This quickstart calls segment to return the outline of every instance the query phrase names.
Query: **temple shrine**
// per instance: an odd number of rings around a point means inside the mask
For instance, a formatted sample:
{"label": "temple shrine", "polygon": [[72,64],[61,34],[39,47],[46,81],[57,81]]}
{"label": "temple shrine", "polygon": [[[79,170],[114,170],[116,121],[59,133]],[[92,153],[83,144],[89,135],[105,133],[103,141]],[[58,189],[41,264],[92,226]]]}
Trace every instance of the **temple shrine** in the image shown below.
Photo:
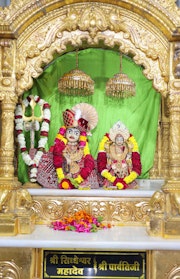
{"label": "temple shrine", "polygon": [[180,1],[164,0],[125,0],[121,1],[105,0],[78,1],[38,0],[13,0],[0,2],[0,213],[0,279],[91,278],[109,278],[176,279],[180,278],[180,73]]}

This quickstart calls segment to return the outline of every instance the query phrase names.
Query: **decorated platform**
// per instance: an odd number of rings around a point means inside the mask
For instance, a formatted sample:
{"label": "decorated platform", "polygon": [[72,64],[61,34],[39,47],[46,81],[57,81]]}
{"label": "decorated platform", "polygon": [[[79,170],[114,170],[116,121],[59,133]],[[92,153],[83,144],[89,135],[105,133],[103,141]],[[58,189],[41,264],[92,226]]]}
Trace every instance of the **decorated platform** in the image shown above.
{"label": "decorated platform", "polygon": [[96,216],[101,215],[105,223],[109,222],[114,225],[136,225],[145,226],[147,221],[149,220],[149,210],[150,206],[149,203],[151,198],[155,192],[160,191],[164,183],[164,180],[141,180],[137,180],[138,187],[137,189],[115,190],[106,190],[102,188],[87,190],[82,190],[70,189],[72,190],[48,189],[43,188],[35,189],[28,189],[28,190],[32,197],[33,201],[33,208],[36,213],[36,224],[44,224],[48,225],[50,222],[68,215],[81,209],[91,213]]}

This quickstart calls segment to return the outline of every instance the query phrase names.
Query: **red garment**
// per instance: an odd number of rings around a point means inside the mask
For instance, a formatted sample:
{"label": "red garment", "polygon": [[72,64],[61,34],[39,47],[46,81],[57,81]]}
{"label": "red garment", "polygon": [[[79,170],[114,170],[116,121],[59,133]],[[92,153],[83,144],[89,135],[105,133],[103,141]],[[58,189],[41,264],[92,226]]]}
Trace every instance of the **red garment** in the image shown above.
{"label": "red garment", "polygon": [[63,155],[63,151],[65,148],[65,143],[62,141],[56,138],[55,143],[53,150],[53,159],[54,165],[56,169],[58,168],[62,168],[63,160],[64,160]]}

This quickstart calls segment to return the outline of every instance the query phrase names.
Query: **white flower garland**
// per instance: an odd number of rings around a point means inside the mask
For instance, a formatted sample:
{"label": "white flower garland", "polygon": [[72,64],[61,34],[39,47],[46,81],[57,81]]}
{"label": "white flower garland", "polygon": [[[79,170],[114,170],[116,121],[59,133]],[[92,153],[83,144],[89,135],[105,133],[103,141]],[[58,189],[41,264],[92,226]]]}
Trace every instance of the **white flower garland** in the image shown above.
{"label": "white flower garland", "polygon": [[[23,132],[24,128],[23,114],[22,105],[18,104],[15,111],[15,128],[17,132],[17,137],[23,159],[26,165],[30,166],[30,181],[32,182],[36,182],[37,174],[37,169],[41,158],[43,154],[43,150],[39,150],[44,148],[47,142],[48,138],[49,126],[51,114],[50,111],[50,105],[45,101],[38,96],[33,96],[31,95],[22,101],[26,109],[30,104],[31,101],[34,97],[34,101],[43,108],[43,120],[41,125],[40,134],[40,138],[38,142],[38,146],[37,151],[33,159],[30,156],[27,150],[25,137]],[[39,125],[38,120],[35,124],[35,131],[39,130]]]}

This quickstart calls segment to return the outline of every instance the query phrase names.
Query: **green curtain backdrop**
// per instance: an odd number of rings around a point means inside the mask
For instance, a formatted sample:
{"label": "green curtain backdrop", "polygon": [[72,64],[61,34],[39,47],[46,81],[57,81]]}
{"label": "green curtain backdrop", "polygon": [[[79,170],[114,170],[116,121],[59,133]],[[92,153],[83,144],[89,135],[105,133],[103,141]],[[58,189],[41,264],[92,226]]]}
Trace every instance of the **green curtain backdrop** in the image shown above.
{"label": "green curtain backdrop", "polygon": [[[120,71],[120,60],[119,53],[112,50],[106,50],[102,49],[90,48],[78,52],[79,69],[90,75],[95,82],[95,91],[92,98],[84,97],[61,97],[58,91],[58,80],[63,74],[68,72],[76,67],[76,52],[71,52],[63,55],[55,59],[44,69],[43,73],[39,78],[34,80],[33,87],[27,92],[25,92],[23,98],[30,94],[40,96],[40,98],[46,100],[51,106],[51,119],[48,143],[46,150],[52,145],[60,126],[63,125],[62,116],[62,111],[78,103],[83,102],[91,103],[97,110],[99,119],[97,127],[92,131],[92,135],[89,139],[89,145],[92,154],[96,160],[99,143],[104,134],[109,131],[113,124],[119,120],[123,122],[134,136],[138,143],[141,156],[142,168],[142,175],[138,178],[149,178],[149,171],[153,165],[156,142],[157,130],[161,96],[155,90],[152,85],[152,81],[148,80],[142,73],[142,68],[134,63],[129,57],[123,56],[122,63],[122,67],[123,73],[127,74],[136,84],[136,96],[126,99],[112,100],[105,95],[105,87],[107,80]],[[19,154],[18,175],[19,180],[23,183],[28,181],[28,175],[27,168],[22,160],[21,154]],[[27,136],[27,147],[28,145],[28,133]]]}

